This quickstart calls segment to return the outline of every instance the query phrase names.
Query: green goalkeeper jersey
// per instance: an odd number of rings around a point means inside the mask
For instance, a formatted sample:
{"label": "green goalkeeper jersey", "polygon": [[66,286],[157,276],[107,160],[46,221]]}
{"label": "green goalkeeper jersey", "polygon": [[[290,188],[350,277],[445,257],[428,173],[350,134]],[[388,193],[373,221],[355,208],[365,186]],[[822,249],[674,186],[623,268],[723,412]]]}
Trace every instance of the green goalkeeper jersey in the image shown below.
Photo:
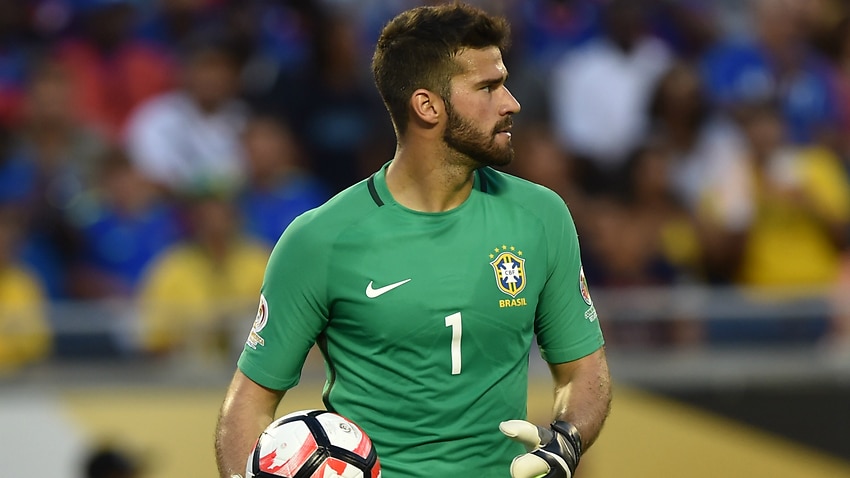
{"label": "green goalkeeper jersey", "polygon": [[325,407],[358,423],[373,441],[381,461],[384,478],[509,477],[510,461],[525,450],[499,433],[500,421],[526,418],[529,354],[535,335],[542,358],[551,363],[572,361],[600,349],[604,341],[583,275],[575,226],[563,200],[549,189],[489,168],[478,169],[470,197],[457,208],[439,214],[413,211],[395,202],[385,183],[385,168],[296,219],[286,230],[271,254],[262,288],[258,315],[237,366],[252,380],[270,389],[285,390],[297,385],[306,355],[315,342],[322,350],[326,364]]}

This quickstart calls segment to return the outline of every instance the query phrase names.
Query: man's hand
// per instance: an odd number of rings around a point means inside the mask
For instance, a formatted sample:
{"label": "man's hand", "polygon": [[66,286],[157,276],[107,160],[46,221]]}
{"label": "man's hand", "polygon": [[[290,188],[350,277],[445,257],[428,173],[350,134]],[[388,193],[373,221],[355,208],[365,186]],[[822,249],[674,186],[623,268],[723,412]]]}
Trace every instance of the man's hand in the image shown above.
{"label": "man's hand", "polygon": [[521,443],[525,446],[528,453],[516,457],[512,462],[510,470],[512,478],[572,478],[579,461],[581,453],[581,441],[578,431],[572,424],[562,421],[553,422],[550,429],[543,428],[522,420],[510,420],[501,423],[499,427],[501,432],[510,438]]}

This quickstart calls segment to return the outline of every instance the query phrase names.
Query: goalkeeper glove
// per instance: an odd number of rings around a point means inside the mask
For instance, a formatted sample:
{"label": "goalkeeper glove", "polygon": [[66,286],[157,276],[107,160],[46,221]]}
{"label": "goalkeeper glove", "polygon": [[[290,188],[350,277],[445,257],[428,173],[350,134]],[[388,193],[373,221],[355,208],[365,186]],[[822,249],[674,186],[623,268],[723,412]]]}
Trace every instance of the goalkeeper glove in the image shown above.
{"label": "goalkeeper glove", "polygon": [[499,427],[502,433],[512,439],[521,443],[526,447],[527,453],[514,458],[511,464],[510,470],[512,478],[572,478],[581,456],[581,440],[577,428],[568,422],[560,421],[554,421],[549,429],[540,427],[523,420],[510,420],[501,423]]}

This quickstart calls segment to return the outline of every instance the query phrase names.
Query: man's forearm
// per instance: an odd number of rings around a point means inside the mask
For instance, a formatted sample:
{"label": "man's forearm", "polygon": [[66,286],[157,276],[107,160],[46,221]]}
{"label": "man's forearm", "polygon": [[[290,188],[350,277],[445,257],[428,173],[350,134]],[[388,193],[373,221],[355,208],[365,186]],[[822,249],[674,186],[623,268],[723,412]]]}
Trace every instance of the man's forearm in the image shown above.
{"label": "man's forearm", "polygon": [[571,376],[568,383],[559,382],[555,389],[554,410],[554,418],[571,423],[577,428],[581,437],[583,451],[585,450],[596,440],[609,413],[611,400],[611,385],[609,372],[603,349],[584,359],[582,364],[570,372]]}
{"label": "man's forearm", "polygon": [[273,417],[269,415],[262,418],[250,415],[241,416],[237,413],[227,413],[223,411],[219,418],[216,431],[215,451],[218,468],[221,478],[229,478],[233,475],[244,475],[248,457],[257,438],[268,423],[272,421]]}
{"label": "man's forearm", "polygon": [[273,421],[277,406],[283,396],[283,392],[272,391],[259,386],[237,371],[224,399],[218,419],[215,436],[215,454],[220,477],[229,478],[233,475],[244,475],[248,457],[261,432]]}

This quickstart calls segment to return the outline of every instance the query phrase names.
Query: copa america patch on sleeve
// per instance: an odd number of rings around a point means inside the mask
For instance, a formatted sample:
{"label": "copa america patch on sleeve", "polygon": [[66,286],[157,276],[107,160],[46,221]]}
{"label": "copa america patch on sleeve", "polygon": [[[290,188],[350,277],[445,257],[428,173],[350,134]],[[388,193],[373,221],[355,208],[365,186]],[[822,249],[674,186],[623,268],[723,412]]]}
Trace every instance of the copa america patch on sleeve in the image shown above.
{"label": "copa america patch on sleeve", "polygon": [[586,278],[583,270],[583,266],[580,266],[579,282],[580,292],[583,299],[585,303],[589,306],[593,306],[593,302],[590,295],[588,286]]}
{"label": "copa america patch on sleeve", "polygon": [[268,319],[268,305],[265,298],[261,293],[257,314],[252,326],[252,328],[246,341],[246,345],[255,350],[258,346],[264,346],[264,340],[261,336],[260,333],[267,323]]}

